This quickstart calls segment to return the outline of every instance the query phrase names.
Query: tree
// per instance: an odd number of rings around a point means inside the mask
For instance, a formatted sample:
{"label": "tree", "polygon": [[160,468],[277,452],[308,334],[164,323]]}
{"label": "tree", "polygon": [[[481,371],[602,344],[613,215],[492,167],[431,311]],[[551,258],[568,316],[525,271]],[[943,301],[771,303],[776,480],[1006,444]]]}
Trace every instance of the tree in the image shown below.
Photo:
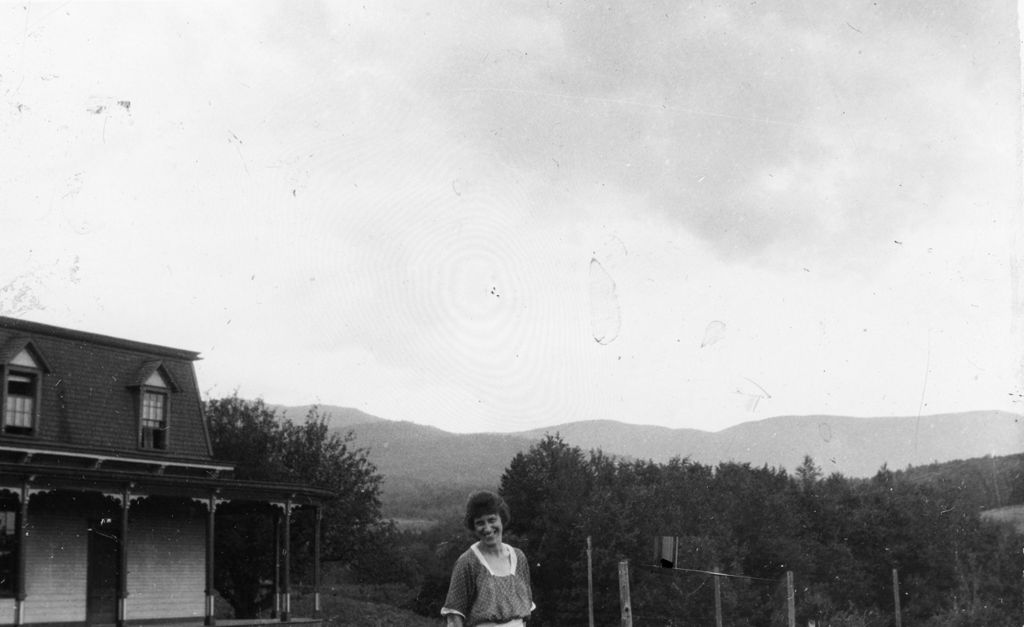
{"label": "tree", "polygon": [[822,472],[820,467],[816,465],[812,457],[808,455],[805,455],[801,464],[796,470],[796,475],[801,491],[806,492],[812,491],[817,483],[822,479]]}
{"label": "tree", "polygon": [[580,510],[587,502],[591,482],[582,451],[565,443],[559,435],[548,435],[525,453],[516,454],[501,479],[500,492],[511,509],[512,520],[507,530],[525,539],[526,544],[523,548],[530,562],[533,590],[538,610],[535,620],[542,624],[567,624],[562,617],[566,615],[580,615],[579,604],[570,599],[574,589],[573,564],[579,560],[584,547],[574,532]]}
{"label": "tree", "polygon": [[[296,424],[260,400],[248,400],[233,396],[205,401],[204,408],[208,420],[214,456],[235,462],[237,479],[298,483],[331,491],[337,496],[324,505],[322,533],[323,554],[326,559],[343,561],[365,569],[375,563],[371,554],[383,545],[382,539],[394,530],[380,518],[380,477],[364,450],[354,447],[352,432],[341,435],[329,429],[326,417],[315,407],[310,410],[302,424]],[[260,582],[272,578],[274,565],[273,544],[273,511],[269,506],[247,503],[233,503],[225,505],[217,525],[216,588],[235,610],[236,617],[251,617],[272,602],[271,594]],[[300,581],[312,573],[311,550],[313,526],[312,516],[297,516],[293,519],[291,552],[295,577]]]}

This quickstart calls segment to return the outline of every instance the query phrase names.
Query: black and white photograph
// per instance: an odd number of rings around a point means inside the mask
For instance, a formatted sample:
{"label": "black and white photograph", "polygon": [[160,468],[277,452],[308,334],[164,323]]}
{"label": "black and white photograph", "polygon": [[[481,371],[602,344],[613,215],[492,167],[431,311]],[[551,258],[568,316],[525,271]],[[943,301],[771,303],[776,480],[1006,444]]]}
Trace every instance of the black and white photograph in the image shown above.
{"label": "black and white photograph", "polygon": [[1021,26],[1018,3],[917,0],[378,2],[311,0],[0,2],[0,627],[169,626],[422,627],[1009,627],[1024,624],[1024,238]]}

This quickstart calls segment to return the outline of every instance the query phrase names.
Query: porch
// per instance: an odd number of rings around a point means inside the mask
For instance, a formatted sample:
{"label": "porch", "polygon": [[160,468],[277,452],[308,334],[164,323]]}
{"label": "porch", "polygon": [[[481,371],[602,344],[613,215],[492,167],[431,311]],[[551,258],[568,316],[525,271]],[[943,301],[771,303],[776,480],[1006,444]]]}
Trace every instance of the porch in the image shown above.
{"label": "porch", "polygon": [[[291,541],[294,519],[306,520],[309,556],[298,555],[312,564],[312,607],[299,610],[306,616],[319,616],[320,497],[322,491],[203,477],[177,477],[31,464],[32,475],[0,472],[0,513],[8,548],[4,581],[13,580],[12,595],[0,596],[0,625],[56,624],[115,625],[255,625],[284,624],[320,627],[320,619],[296,617],[292,612]],[[254,544],[226,551],[220,558],[243,553],[251,556],[250,549],[262,545],[270,572],[261,575],[277,599],[275,617],[256,619],[215,618],[214,541],[216,529],[233,527],[239,519],[263,519],[267,533]],[[230,512],[235,505],[244,507],[242,512]],[[16,467],[22,474],[27,464],[22,462]],[[0,462],[1,472],[9,466]]]}

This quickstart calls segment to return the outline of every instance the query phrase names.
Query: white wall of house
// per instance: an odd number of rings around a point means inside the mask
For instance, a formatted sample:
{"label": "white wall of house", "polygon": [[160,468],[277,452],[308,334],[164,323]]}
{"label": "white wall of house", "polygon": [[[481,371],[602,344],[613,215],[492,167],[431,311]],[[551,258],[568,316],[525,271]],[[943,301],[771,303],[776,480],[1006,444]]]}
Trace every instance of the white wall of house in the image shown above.
{"label": "white wall of house", "polygon": [[73,512],[56,512],[36,513],[30,506],[29,517],[31,522],[28,535],[24,539],[23,549],[26,553],[26,596],[23,619],[24,623],[84,621],[86,617],[86,591],[88,530],[86,518]]}
{"label": "white wall of house", "polygon": [[15,619],[15,609],[16,607],[14,598],[0,598],[0,624],[13,624]]}
{"label": "white wall of house", "polygon": [[[205,605],[205,521],[201,515],[190,515],[182,507],[180,511],[157,512],[129,509],[129,529],[127,547],[128,579],[127,619],[132,620],[171,618],[203,617]],[[88,515],[73,510],[62,512],[29,508],[30,527],[23,545],[26,562],[26,594],[23,623],[82,622],[86,620],[88,557]],[[15,599],[0,599],[0,624],[13,624],[15,617]]]}
{"label": "white wall of house", "polygon": [[159,618],[202,617],[205,613],[205,547],[206,537],[205,522],[201,516],[189,516],[182,511],[163,515],[154,513],[136,514],[129,509],[128,581],[127,616],[129,620]]}

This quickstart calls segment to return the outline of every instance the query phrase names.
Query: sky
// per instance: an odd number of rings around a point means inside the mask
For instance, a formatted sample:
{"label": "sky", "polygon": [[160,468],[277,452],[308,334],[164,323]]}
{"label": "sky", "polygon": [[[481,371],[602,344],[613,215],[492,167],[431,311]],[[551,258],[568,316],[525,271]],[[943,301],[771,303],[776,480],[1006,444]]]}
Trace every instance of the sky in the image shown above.
{"label": "sky", "polygon": [[283,405],[334,404],[459,432],[510,432],[594,418],[710,431],[778,415],[909,416],[984,409],[1024,412],[1024,291],[1022,281],[1020,46],[1016,4],[942,0],[818,2],[255,2],[17,2],[0,6],[0,315],[198,351],[197,374],[205,397],[238,395]]}

